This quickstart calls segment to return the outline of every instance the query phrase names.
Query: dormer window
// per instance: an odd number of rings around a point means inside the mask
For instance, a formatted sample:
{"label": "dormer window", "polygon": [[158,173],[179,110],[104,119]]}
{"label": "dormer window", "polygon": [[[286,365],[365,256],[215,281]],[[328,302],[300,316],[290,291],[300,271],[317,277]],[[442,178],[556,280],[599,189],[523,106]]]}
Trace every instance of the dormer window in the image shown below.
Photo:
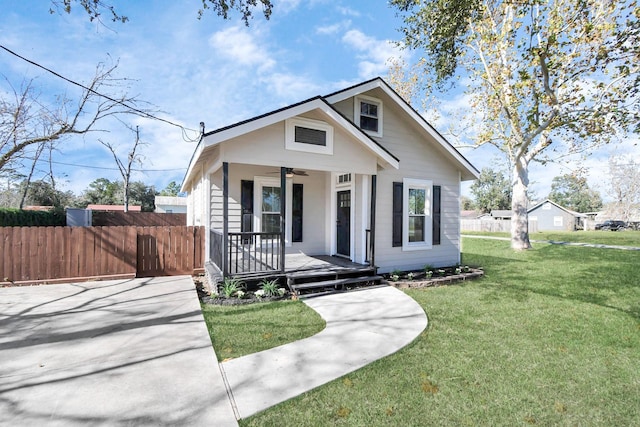
{"label": "dormer window", "polygon": [[357,96],[355,99],[355,108],[354,115],[356,124],[363,130],[373,136],[382,136],[382,118],[383,108],[382,101],[368,96]]}

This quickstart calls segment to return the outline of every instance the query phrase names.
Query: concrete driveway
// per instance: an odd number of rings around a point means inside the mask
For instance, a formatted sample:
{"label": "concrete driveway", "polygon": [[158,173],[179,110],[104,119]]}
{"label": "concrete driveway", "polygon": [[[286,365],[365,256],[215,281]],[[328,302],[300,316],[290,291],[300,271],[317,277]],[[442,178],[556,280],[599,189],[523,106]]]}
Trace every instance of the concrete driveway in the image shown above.
{"label": "concrete driveway", "polygon": [[20,426],[25,425],[191,425],[238,426],[233,412],[204,322],[191,278],[184,276],[27,287],[0,288],[0,425]]}

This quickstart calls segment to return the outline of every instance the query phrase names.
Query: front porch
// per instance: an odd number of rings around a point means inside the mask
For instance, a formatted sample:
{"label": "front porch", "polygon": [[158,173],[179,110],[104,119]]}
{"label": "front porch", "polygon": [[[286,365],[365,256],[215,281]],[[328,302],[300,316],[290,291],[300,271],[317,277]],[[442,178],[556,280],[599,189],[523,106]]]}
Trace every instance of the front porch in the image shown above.
{"label": "front porch", "polygon": [[[207,268],[208,274],[220,282],[226,277],[238,278],[254,286],[264,279],[270,280],[275,279],[285,283],[291,292],[298,297],[300,294],[315,295],[344,290],[349,286],[378,285],[382,277],[377,275],[376,268],[369,263],[363,264],[353,262],[343,257],[324,255],[309,255],[302,253],[281,253],[278,249],[280,240],[278,236],[266,233],[229,233],[229,242],[226,260],[222,260],[222,234],[212,229],[211,234],[212,247],[211,252],[213,257]],[[226,275],[220,268],[224,264],[229,270]]]}

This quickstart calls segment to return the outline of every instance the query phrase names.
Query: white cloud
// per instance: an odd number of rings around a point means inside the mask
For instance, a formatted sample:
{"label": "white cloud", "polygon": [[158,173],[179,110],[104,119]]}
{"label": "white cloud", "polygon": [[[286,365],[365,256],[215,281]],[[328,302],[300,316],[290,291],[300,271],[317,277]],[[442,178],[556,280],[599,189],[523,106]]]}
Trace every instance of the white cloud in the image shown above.
{"label": "white cloud", "polygon": [[320,94],[321,87],[310,78],[287,73],[273,73],[263,79],[266,82],[268,91],[274,93],[277,97],[287,101],[285,102],[296,102]]}
{"label": "white cloud", "polygon": [[340,14],[348,16],[358,17],[362,16],[360,12],[354,9],[347,7],[342,6],[338,6],[337,9]]}
{"label": "white cloud", "polygon": [[302,1],[300,0],[279,0],[274,6],[274,13],[281,14],[285,14],[297,9]]}
{"label": "white cloud", "polygon": [[316,27],[316,33],[323,35],[333,35],[341,32],[345,30],[351,26],[351,22],[349,19],[344,21],[338,22],[334,24],[324,26],[320,26]]}
{"label": "white cloud", "polygon": [[235,26],[215,33],[210,37],[209,42],[211,46],[220,54],[225,57],[234,61],[238,64],[246,66],[256,66],[263,71],[270,69],[276,65],[276,61],[269,56],[267,47],[259,45],[259,33],[251,32],[247,29],[239,26]]}
{"label": "white cloud", "polygon": [[390,41],[386,40],[380,40],[373,37],[369,36],[358,30],[353,29],[346,32],[342,39],[345,44],[358,52],[357,58],[361,60],[358,65],[359,76],[364,79],[372,78],[379,75],[386,74],[388,67],[388,60],[393,57],[398,58],[403,57],[404,53]]}

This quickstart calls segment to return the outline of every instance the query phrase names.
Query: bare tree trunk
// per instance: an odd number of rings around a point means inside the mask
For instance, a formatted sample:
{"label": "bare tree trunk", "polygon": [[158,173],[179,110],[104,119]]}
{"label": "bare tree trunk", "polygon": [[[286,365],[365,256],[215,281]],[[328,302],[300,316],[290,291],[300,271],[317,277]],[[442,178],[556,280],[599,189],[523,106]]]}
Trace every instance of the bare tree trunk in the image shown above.
{"label": "bare tree trunk", "polygon": [[518,159],[515,163],[513,171],[512,192],[512,208],[513,214],[511,222],[511,248],[518,250],[525,250],[531,248],[528,231],[528,198],[527,191],[529,182],[528,175],[528,164],[523,159]]}

